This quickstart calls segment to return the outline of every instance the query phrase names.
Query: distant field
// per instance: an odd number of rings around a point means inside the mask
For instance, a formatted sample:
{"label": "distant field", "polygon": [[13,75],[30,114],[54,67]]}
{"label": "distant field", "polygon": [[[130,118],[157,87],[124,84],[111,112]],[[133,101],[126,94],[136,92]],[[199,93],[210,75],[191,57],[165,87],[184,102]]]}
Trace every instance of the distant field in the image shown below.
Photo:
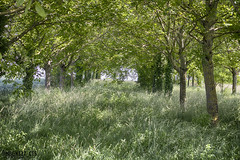
{"label": "distant field", "polygon": [[[10,90],[14,89],[13,83],[10,83],[6,84],[2,81],[4,81],[4,78],[0,78],[0,90]],[[36,88],[44,86],[45,80],[43,79],[38,79],[34,80],[33,84],[33,88]],[[16,79],[15,82],[21,85],[22,84],[22,80],[20,79]]]}

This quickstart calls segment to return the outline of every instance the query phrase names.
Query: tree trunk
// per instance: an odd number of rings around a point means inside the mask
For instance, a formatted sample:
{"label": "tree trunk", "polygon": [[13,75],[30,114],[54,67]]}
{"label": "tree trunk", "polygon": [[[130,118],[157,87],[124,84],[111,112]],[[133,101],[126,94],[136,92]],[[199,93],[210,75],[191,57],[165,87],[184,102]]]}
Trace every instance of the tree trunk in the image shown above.
{"label": "tree trunk", "polygon": [[212,60],[212,56],[210,59],[206,59],[208,58],[204,56],[202,61],[204,76],[205,86],[207,102],[207,109],[208,113],[212,116],[213,123],[217,123],[216,122],[218,119],[218,106],[216,90],[214,78],[214,69]]}
{"label": "tree trunk", "polygon": [[190,85],[190,75],[188,75],[188,88]]}
{"label": "tree trunk", "polygon": [[195,84],[194,80],[195,80],[194,74],[193,72],[192,79],[192,87],[194,87],[194,82]]}
{"label": "tree trunk", "polygon": [[88,71],[88,82],[91,80],[92,72],[90,71]]}
{"label": "tree trunk", "polygon": [[66,69],[65,65],[61,64],[63,65],[60,65],[60,79],[59,86],[62,90],[64,87],[65,79]]}
{"label": "tree trunk", "polygon": [[201,88],[202,83],[200,77],[197,75],[196,74],[197,86],[200,86]]}
{"label": "tree trunk", "polygon": [[81,86],[83,82],[83,74],[84,76],[83,72],[83,68],[78,66],[77,69],[78,69],[76,73],[76,78],[77,84],[78,82]]}
{"label": "tree trunk", "polygon": [[88,80],[86,79],[88,78],[87,73],[88,71],[85,70],[84,73],[84,83],[87,83]]}
{"label": "tree trunk", "polygon": [[30,66],[26,68],[26,75],[23,79],[23,83],[24,91],[25,94],[29,94],[31,93],[34,77],[34,72],[35,72],[34,68],[35,68],[33,64],[30,65]]}
{"label": "tree trunk", "polygon": [[152,82],[152,91],[154,94],[157,90],[156,89],[156,82],[155,84],[156,80],[156,68],[155,67],[153,68],[154,70]]}
{"label": "tree trunk", "polygon": [[211,115],[212,119],[212,125],[216,125],[217,124],[218,116],[218,102],[217,98],[215,82],[214,77],[214,68],[212,58],[213,54],[212,51],[214,35],[214,31],[213,27],[217,20],[217,10],[218,0],[212,0],[214,1],[207,0],[205,1],[206,11],[206,15],[205,19],[201,21],[204,28],[204,30],[202,44],[203,53],[202,58],[202,62],[204,77],[206,94],[207,104],[207,110],[210,115]]}
{"label": "tree trunk", "polygon": [[98,69],[96,72],[96,73],[95,77],[96,75],[95,79],[100,79],[101,78],[101,74]]}
{"label": "tree trunk", "polygon": [[185,111],[186,94],[186,71],[185,71],[181,69],[180,72],[180,104],[182,111]]}
{"label": "tree trunk", "polygon": [[75,87],[74,86],[74,75],[72,71],[71,73],[71,88]]}
{"label": "tree trunk", "polygon": [[237,86],[237,73],[236,68],[232,68],[232,94],[236,94]]}
{"label": "tree trunk", "polygon": [[113,79],[115,80],[117,76],[117,73],[115,71],[113,74]]}
{"label": "tree trunk", "polygon": [[91,79],[91,73],[88,69],[87,71],[85,71],[84,75],[85,81],[84,79],[85,83],[86,83],[90,81]]}
{"label": "tree trunk", "polygon": [[45,72],[45,89],[50,89],[51,83],[51,61],[49,61],[45,64],[44,68]]}
{"label": "tree trunk", "polygon": [[89,79],[93,80],[95,76],[95,71],[91,71],[91,78]]}
{"label": "tree trunk", "polygon": [[180,70],[179,76],[180,74],[180,106],[183,112],[185,111],[186,94],[186,71],[187,73],[186,61],[184,56],[181,52],[180,55],[180,68],[179,72]]}

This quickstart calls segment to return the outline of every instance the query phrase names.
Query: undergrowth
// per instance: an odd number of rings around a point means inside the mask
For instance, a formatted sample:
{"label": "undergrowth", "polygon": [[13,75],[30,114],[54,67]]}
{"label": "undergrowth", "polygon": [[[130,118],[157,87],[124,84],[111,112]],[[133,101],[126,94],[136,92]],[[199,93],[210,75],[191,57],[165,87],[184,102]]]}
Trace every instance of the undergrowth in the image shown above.
{"label": "undergrowth", "polygon": [[[179,110],[179,87],[174,87],[173,97],[167,97],[159,93],[152,94],[140,89],[134,82],[125,82],[121,84],[114,83],[107,81],[94,81],[83,87],[77,87],[69,91],[63,91],[59,89],[53,89],[49,91],[42,89],[36,89],[31,98],[23,98],[11,103],[1,103],[1,108],[7,108],[8,114],[0,113],[0,123],[1,127],[0,132],[1,137],[0,142],[1,155],[3,159],[19,158],[21,156],[26,159],[53,159],[57,160],[62,159],[80,159],[84,160],[91,159],[132,159],[145,160],[164,159],[168,160],[173,159],[220,159],[240,159],[240,132],[239,128],[240,116],[240,96],[227,94],[218,95],[220,120],[218,126],[213,129],[210,125],[210,119],[206,111],[205,93],[203,89],[199,88],[187,88],[188,97],[185,114]],[[34,150],[37,154],[31,155],[29,152]]]}

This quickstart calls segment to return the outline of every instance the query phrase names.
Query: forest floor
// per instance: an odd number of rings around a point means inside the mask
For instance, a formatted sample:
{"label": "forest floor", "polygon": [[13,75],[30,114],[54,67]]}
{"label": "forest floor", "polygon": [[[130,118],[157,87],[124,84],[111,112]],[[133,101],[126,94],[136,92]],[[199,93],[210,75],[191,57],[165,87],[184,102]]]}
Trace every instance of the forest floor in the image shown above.
{"label": "forest floor", "polygon": [[200,159],[204,160],[209,159],[224,159],[228,160],[232,159],[240,159],[240,95],[233,95],[226,93],[218,95],[219,105],[219,115],[220,119],[217,127],[210,127],[210,118],[206,111],[206,107],[205,92],[203,88],[191,87],[187,88],[187,97],[186,112],[182,114],[179,108],[179,87],[175,85],[172,98],[170,98],[158,93],[149,93],[139,88],[137,84],[133,82],[125,82],[121,84],[114,83],[107,81],[94,81],[87,84],[83,87],[77,87],[67,91],[63,91],[59,89],[52,89],[49,91],[39,88],[34,90],[33,96],[26,98],[15,99],[13,95],[9,95],[4,92],[0,98],[0,159],[41,159],[47,160],[52,159],[58,160],[63,159],[67,159],[71,160],[78,159],[86,160],[94,159],[98,160],[132,159],[145,160],[164,159],[168,160],[175,159],[191,159],[195,160]]}

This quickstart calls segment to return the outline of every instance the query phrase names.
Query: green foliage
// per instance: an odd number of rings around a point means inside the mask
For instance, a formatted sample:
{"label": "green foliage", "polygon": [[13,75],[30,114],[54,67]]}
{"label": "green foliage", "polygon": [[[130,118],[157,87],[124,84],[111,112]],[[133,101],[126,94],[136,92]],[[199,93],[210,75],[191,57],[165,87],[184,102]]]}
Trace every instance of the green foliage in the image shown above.
{"label": "green foliage", "polygon": [[1,135],[1,139],[0,148],[4,150],[20,150],[24,149],[25,144],[27,143],[26,138],[26,133],[22,132],[24,131],[20,131],[13,129],[8,129],[7,125],[1,124],[1,130],[0,132],[2,136]]}
{"label": "green foliage", "polygon": [[24,0],[17,0],[16,6],[19,7],[24,3]]}
{"label": "green foliage", "polygon": [[163,90],[163,83],[164,77],[163,79],[164,73],[164,68],[163,61],[164,63],[163,59],[162,54],[158,54],[156,58],[156,62],[154,63],[156,63],[154,68],[155,72],[154,70],[153,81],[153,92],[159,91],[160,92],[164,91]]}
{"label": "green foliage", "polygon": [[36,2],[35,5],[35,9],[38,14],[42,17],[45,18],[47,15],[42,7],[39,3],[40,2]]}
{"label": "green foliage", "polygon": [[220,67],[216,67],[214,71],[216,71],[213,73],[215,73],[214,75],[216,83],[218,84],[222,84],[220,85],[227,83],[228,83],[228,84],[232,82],[231,79],[232,81],[232,77],[231,72],[228,72],[230,71],[226,68],[219,66]]}
{"label": "green foliage", "polygon": [[145,65],[143,65],[137,70],[138,76],[138,83],[141,85],[139,86],[145,89],[150,90],[151,90],[152,84],[152,80],[154,72],[153,68],[151,68]]}
{"label": "green foliage", "polygon": [[108,81],[97,81],[95,80],[80,88],[74,88],[68,92],[57,89],[48,91],[41,89],[36,90],[31,98],[26,98],[20,99],[9,106],[8,109],[11,114],[1,121],[1,137],[0,146],[6,150],[36,150],[37,154],[36,159],[147,159],[239,159],[239,134],[238,129],[240,113],[239,110],[239,95],[220,95],[219,108],[219,113],[221,117],[219,126],[212,129],[209,125],[210,120],[205,109],[205,93],[203,89],[189,88],[187,93],[189,98],[186,104],[186,111],[183,116],[178,106],[178,96],[179,88],[175,86],[171,99],[166,99],[164,96],[157,93],[149,94],[145,91],[140,89],[138,85],[133,82],[126,82],[119,84]]}

